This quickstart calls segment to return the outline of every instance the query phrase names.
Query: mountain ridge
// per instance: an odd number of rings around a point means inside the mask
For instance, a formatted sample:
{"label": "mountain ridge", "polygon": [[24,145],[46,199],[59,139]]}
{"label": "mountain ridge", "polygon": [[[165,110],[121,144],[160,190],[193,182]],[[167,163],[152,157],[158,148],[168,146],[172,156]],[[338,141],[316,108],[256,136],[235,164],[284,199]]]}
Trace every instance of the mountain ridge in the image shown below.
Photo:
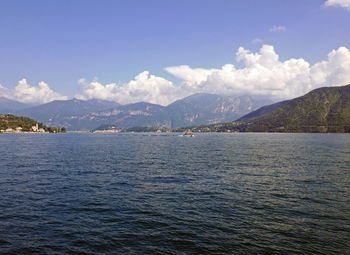
{"label": "mountain ridge", "polygon": [[350,85],[344,85],[346,86],[332,87],[325,87],[316,89],[302,96],[289,101],[289,102],[267,115],[263,116],[255,121],[246,128],[250,131],[257,131],[261,129],[269,131],[300,132],[350,132]]}
{"label": "mountain ridge", "polygon": [[19,102],[2,96],[0,98],[0,114],[6,114],[14,112],[15,110],[24,109],[32,106],[29,104]]}
{"label": "mountain ridge", "polygon": [[247,121],[255,119],[266,115],[270,113],[287,103],[291,101],[292,100],[285,100],[273,104],[260,107],[260,108],[245,115],[236,120],[238,122]]}
{"label": "mountain ridge", "polygon": [[203,124],[209,124],[227,121],[232,121],[262,106],[272,102],[271,100],[267,98],[248,96],[226,96],[203,93],[197,93],[174,102],[166,106],[142,102],[123,105],[113,102],[93,99],[89,100],[72,99],[68,100],[57,100],[41,105],[15,111],[15,114],[31,117],[40,121],[48,125],[57,126],[65,126],[69,130],[91,130],[101,125],[115,125],[124,128],[129,128],[139,126],[153,126],[169,128],[175,128],[183,126]]}

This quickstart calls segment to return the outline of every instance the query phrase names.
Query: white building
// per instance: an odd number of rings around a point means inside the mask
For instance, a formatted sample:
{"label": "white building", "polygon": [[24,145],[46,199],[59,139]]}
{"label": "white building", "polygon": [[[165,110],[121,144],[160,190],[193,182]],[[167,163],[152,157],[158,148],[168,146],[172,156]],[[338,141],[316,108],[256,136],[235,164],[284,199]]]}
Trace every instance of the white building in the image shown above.
{"label": "white building", "polygon": [[34,132],[38,132],[39,130],[38,123],[36,123],[36,125],[31,127],[32,131]]}

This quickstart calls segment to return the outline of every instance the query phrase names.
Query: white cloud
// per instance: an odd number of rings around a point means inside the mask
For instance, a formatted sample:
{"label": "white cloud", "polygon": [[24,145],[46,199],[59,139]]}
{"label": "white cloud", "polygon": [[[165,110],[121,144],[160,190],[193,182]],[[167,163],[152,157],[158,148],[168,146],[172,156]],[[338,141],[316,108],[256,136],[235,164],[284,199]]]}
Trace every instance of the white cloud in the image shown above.
{"label": "white cloud", "polygon": [[268,30],[271,32],[281,32],[286,31],[286,27],[284,26],[278,26],[274,25],[273,27]]}
{"label": "white cloud", "polygon": [[259,38],[256,38],[251,41],[253,44],[258,44],[263,42],[263,40]]}
{"label": "white cloud", "polygon": [[347,9],[350,10],[350,0],[328,0],[325,2],[325,6],[339,6]]}
{"label": "white cloud", "polygon": [[259,51],[254,53],[240,46],[236,54],[236,62],[243,62],[244,68],[238,68],[233,64],[227,64],[218,69],[192,68],[187,65],[173,66],[164,68],[167,72],[182,80],[178,85],[161,77],[151,75],[146,71],[139,74],[130,82],[123,84],[112,83],[103,85],[97,81],[89,82],[83,79],[79,81],[81,88],[81,92],[77,97],[83,99],[97,98],[116,101],[122,103],[132,103],[142,101],[166,105],[176,100],[195,93],[209,93],[233,95],[243,94],[252,95],[262,95],[272,97],[276,99],[287,99],[303,95],[313,89],[324,86],[334,86],[350,84],[350,53],[349,49],[342,47],[329,53],[327,60],[312,64],[301,58],[297,59],[292,58],[282,62],[272,45],[263,45]]}
{"label": "white cloud", "polygon": [[[163,105],[167,105],[175,100],[200,92],[231,95],[262,95],[272,97],[277,100],[292,98],[303,95],[313,89],[325,86],[337,86],[350,84],[350,50],[344,46],[330,52],[326,60],[312,64],[301,58],[297,59],[293,58],[281,62],[273,46],[269,45],[263,45],[258,52],[252,52],[240,46],[236,53],[236,61],[242,63],[243,67],[238,69],[234,64],[228,63],[217,69],[194,68],[187,65],[173,66],[164,68],[167,72],[182,80],[178,85],[161,77],[152,75],[147,71],[140,73],[132,80],[123,84],[112,83],[108,84],[102,84],[96,80],[89,82],[84,79],[79,80],[81,92],[75,97],[83,99],[95,98],[115,101],[123,104],[144,101]],[[30,86],[23,78],[14,89],[9,89],[0,85],[0,95],[23,102],[42,103],[57,99],[68,99],[50,89],[46,83],[40,82],[38,87]]]}
{"label": "white cloud", "polygon": [[[327,60],[312,65],[303,59],[290,59],[283,62],[279,60],[279,56],[275,51],[273,46],[267,45],[263,45],[258,53],[253,53],[241,47],[238,50],[236,54],[236,60],[245,64],[244,68],[238,69],[232,64],[226,64],[220,69],[193,69],[187,66],[170,67],[166,68],[168,72],[184,80],[181,84],[181,89],[192,93],[197,92],[202,92],[224,94],[241,94],[262,95],[271,96],[277,99],[291,98],[299,96],[304,94],[312,89],[324,86],[329,86],[344,85],[350,83],[350,52],[347,48],[342,47],[329,53]],[[195,77],[201,77],[200,79]]]}
{"label": "white cloud", "polygon": [[336,50],[332,50],[328,55],[328,60],[317,63],[311,68],[311,73],[312,83],[317,85],[321,84],[332,85],[344,85],[350,83],[350,50],[345,47],[341,47]]}
{"label": "white cloud", "polygon": [[176,77],[186,81],[187,85],[191,85],[192,90],[199,89],[201,88],[199,87],[198,87],[201,83],[206,81],[210,75],[212,75],[216,70],[217,69],[213,69],[195,68],[193,69],[187,65],[180,65],[182,66],[178,66],[166,67],[165,70]]}
{"label": "white cloud", "polygon": [[49,102],[53,100],[62,100],[69,99],[65,96],[63,96],[56,92],[50,89],[50,87],[44,82],[39,82],[39,87],[30,86],[25,78],[19,81],[17,86],[12,90],[4,87],[0,85],[0,95],[5,97],[25,103],[45,103]]}
{"label": "white cloud", "polygon": [[10,94],[11,94],[9,90],[9,88],[8,90],[5,86],[4,88],[0,83],[0,97],[3,97],[10,98]]}
{"label": "white cloud", "polygon": [[179,98],[184,94],[179,89],[174,86],[172,82],[158,76],[150,75],[148,71],[144,71],[136,76],[134,79],[127,83],[121,85],[114,83],[103,85],[97,81],[89,82],[82,78],[79,82],[82,90],[81,94],[76,95],[77,98],[84,99],[88,99],[95,98],[115,101],[123,104],[126,103],[133,103],[143,101],[157,104],[166,105]]}

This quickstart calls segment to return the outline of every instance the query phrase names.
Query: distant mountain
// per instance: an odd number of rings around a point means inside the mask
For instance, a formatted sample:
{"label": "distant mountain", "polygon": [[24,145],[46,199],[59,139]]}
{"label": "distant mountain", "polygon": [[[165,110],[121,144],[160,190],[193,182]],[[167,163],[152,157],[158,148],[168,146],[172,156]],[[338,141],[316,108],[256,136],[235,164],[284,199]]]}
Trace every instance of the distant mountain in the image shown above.
{"label": "distant mountain", "polygon": [[272,103],[272,101],[264,97],[242,96],[225,96],[201,93],[200,94],[196,94],[177,101],[171,104],[167,107],[171,118],[172,127],[175,128],[179,127],[209,124],[232,121],[251,111],[256,109],[261,106]]}
{"label": "distant mountain", "polygon": [[11,113],[17,110],[26,108],[31,106],[31,105],[18,102],[19,101],[12,100],[4,97],[0,97],[0,113],[6,114]]}
{"label": "distant mountain", "polygon": [[71,128],[80,129],[84,128],[91,129],[95,128],[100,125],[108,124],[117,126],[126,129],[134,127],[154,127],[175,128],[185,126],[191,126],[199,124],[205,124],[216,123],[222,121],[231,121],[242,115],[272,101],[264,98],[255,98],[247,96],[233,97],[208,94],[196,94],[177,101],[165,107],[159,105],[142,102],[133,104],[123,105],[108,110],[97,112],[93,112],[70,120]]}
{"label": "distant mountain", "polygon": [[339,87],[327,87],[316,89],[303,96],[286,102],[286,101],[263,108],[240,119],[242,121],[247,120],[244,122],[233,122],[193,128],[193,130],[210,131],[232,131],[255,132],[342,132],[350,132],[350,85]]}
{"label": "distant mountain", "polygon": [[48,125],[61,127],[65,127],[69,130],[91,130],[96,128],[101,125],[114,125],[124,129],[134,127],[156,127],[173,128],[230,121],[232,121],[253,110],[263,105],[270,104],[270,100],[262,97],[240,96],[224,96],[209,94],[196,94],[177,101],[165,107],[165,106],[142,102],[133,104],[122,105],[112,102],[100,100],[89,100],[85,101],[76,99],[55,101],[38,106],[16,111],[16,115],[22,115],[34,118]]}
{"label": "distant mountain", "polygon": [[109,101],[95,99],[87,100],[72,99],[70,100],[57,100],[44,104],[37,106],[15,111],[16,115],[21,115],[30,117],[35,119],[48,125],[71,128],[72,127],[71,120],[75,121],[74,120],[80,116],[96,111],[100,111],[119,106],[121,105],[117,103]]}
{"label": "distant mountain", "polygon": [[258,109],[247,114],[236,120],[236,121],[240,122],[243,121],[247,121],[255,119],[266,115],[269,114],[274,111],[278,108],[288,103],[291,100],[287,100],[279,102],[273,104],[261,107]]}
{"label": "distant mountain", "polygon": [[107,124],[111,125],[115,125],[121,128],[126,128],[144,126],[167,127],[171,125],[169,115],[166,107],[159,105],[143,102],[138,103],[118,106],[112,109],[98,112],[94,112],[78,117],[71,122],[73,125],[70,127],[80,129],[93,129],[98,126]]}

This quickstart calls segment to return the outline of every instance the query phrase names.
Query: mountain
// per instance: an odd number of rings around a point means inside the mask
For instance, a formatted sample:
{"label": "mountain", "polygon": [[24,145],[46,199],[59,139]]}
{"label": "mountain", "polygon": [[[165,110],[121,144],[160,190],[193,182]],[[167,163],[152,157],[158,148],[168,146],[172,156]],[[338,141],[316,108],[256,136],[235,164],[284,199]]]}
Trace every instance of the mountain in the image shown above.
{"label": "mountain", "polygon": [[112,102],[100,100],[87,100],[87,101],[75,99],[69,100],[59,100],[38,106],[16,111],[16,115],[22,115],[37,119],[37,120],[46,124],[61,127],[65,127],[69,130],[91,130],[101,125],[114,125],[124,129],[135,127],[156,127],[173,128],[205,124],[209,124],[228,121],[232,121],[263,105],[270,104],[270,100],[262,97],[240,96],[225,96],[201,93],[193,95],[177,101],[167,106],[163,106],[144,102],[122,105]]}
{"label": "mountain", "polygon": [[175,128],[185,126],[191,126],[199,124],[205,124],[216,123],[222,121],[231,121],[263,105],[272,102],[265,98],[261,98],[246,96],[234,97],[209,94],[196,94],[177,101],[167,106],[163,106],[144,102],[119,106],[112,109],[97,112],[93,112],[76,118],[71,120],[71,128],[85,128],[92,129],[98,126],[107,124],[111,125],[115,125],[121,128],[128,129],[134,127],[152,127]]}
{"label": "mountain", "polygon": [[72,100],[57,100],[37,106],[15,111],[16,115],[21,115],[30,117],[51,126],[68,127],[69,129],[72,125],[70,120],[74,120],[80,116],[96,111],[100,111],[115,107],[120,106],[120,104],[114,102],[94,99],[88,100],[70,99]]}
{"label": "mountain", "polygon": [[292,132],[350,132],[350,85],[339,87],[327,87],[316,89],[301,97],[292,100],[268,114],[254,120],[245,126],[246,131]]}
{"label": "mountain", "polygon": [[89,113],[85,115],[79,116],[75,118],[70,120],[70,129],[93,129],[101,125],[115,125],[121,128],[126,128],[144,126],[166,127],[170,126],[170,118],[166,107],[159,105],[144,102],[136,103],[135,104],[121,105],[112,109],[96,112]]}
{"label": "mountain", "polygon": [[208,126],[192,128],[195,131],[230,131],[253,132],[303,132],[307,133],[312,132],[326,132],[337,133],[350,132],[350,85],[339,87],[327,87],[316,89],[303,96],[287,101],[282,102],[260,109],[254,113],[249,114],[241,118],[239,122],[224,123]]}
{"label": "mountain", "polygon": [[171,104],[167,107],[171,116],[172,127],[175,128],[179,127],[209,124],[232,121],[253,110],[254,110],[263,105],[269,104],[273,101],[263,97],[241,96],[226,96],[211,94],[199,93],[201,94],[196,94],[177,101]]}
{"label": "mountain", "polygon": [[31,106],[28,104],[21,103],[17,101],[9,99],[4,97],[0,97],[0,113],[6,114],[14,112],[16,110],[23,109],[29,107]]}
{"label": "mountain", "polygon": [[279,102],[273,104],[261,107],[258,109],[247,114],[236,120],[237,121],[239,122],[252,120],[269,114],[278,108],[288,103],[291,100],[287,100]]}

